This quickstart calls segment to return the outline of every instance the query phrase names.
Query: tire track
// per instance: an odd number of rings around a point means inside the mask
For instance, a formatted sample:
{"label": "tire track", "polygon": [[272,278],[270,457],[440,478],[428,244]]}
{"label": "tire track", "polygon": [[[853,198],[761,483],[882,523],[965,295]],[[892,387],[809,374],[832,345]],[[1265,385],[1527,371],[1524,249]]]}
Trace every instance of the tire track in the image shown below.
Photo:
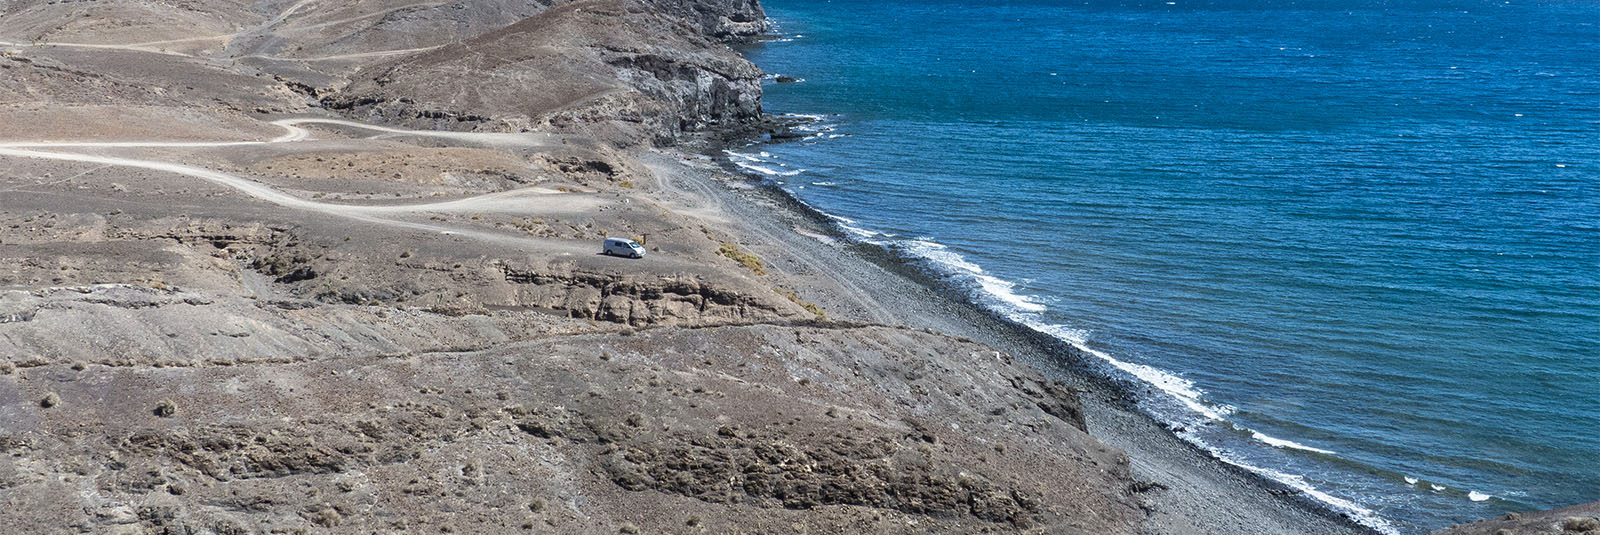
{"label": "tire track", "polygon": [[284,135],[265,141],[178,142],[156,141],[74,142],[20,142],[0,143],[0,157],[22,158],[97,164],[99,169],[109,166],[137,168],[194,177],[231,188],[253,198],[287,208],[331,215],[376,224],[442,234],[467,236],[486,241],[525,244],[536,241],[541,247],[567,252],[586,252],[590,249],[559,241],[509,235],[402,220],[396,217],[421,212],[441,212],[445,213],[484,212],[530,214],[540,208],[582,209],[599,205],[596,197],[554,192],[540,188],[523,188],[447,201],[390,205],[353,205],[319,202],[292,195],[250,178],[196,166],[164,161],[38,149],[153,148],[219,148],[266,145],[309,141],[312,135],[300,124],[329,124],[375,131],[390,135],[442,138],[495,146],[541,147],[549,145],[550,136],[539,135],[419,131],[377,126],[335,119],[296,118],[272,121],[287,131]]}

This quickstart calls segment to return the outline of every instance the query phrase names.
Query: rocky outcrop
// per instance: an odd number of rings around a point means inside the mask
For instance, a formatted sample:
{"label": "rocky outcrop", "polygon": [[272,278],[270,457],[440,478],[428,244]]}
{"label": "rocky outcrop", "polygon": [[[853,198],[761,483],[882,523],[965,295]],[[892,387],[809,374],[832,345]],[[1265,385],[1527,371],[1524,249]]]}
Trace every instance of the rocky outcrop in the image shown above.
{"label": "rocky outcrop", "polygon": [[710,325],[804,318],[804,314],[789,302],[766,296],[772,292],[751,292],[710,284],[692,277],[653,278],[646,280],[575,270],[538,271],[521,269],[501,263],[497,266],[503,271],[506,281],[518,286],[512,290],[517,305],[559,311],[573,317],[639,326],[664,325]]}
{"label": "rocky outcrop", "polygon": [[776,431],[742,431],[724,425],[711,434],[676,433],[614,451],[601,462],[614,483],[628,490],[649,490],[677,494],[713,503],[750,503],[768,507],[807,509],[832,505],[864,506],[913,514],[974,517],[983,521],[1029,527],[1035,523],[1043,505],[1024,491],[1006,487],[934,461],[932,450],[913,437],[868,437],[858,433],[839,433],[800,441]]}
{"label": "rocky outcrop", "polygon": [[1547,511],[1520,513],[1508,513],[1496,518],[1487,519],[1467,524],[1455,525],[1446,529],[1435,531],[1435,535],[1600,535],[1600,501]]}
{"label": "rocky outcrop", "polygon": [[754,41],[771,28],[763,9],[756,0],[653,0],[650,3],[665,12],[673,14],[696,26],[703,35],[726,42],[742,43]]}
{"label": "rocky outcrop", "polygon": [[[440,129],[509,131],[535,129],[585,133],[613,145],[668,144],[683,132],[753,123],[761,117],[760,69],[699,30],[713,13],[724,13],[712,3],[667,2],[673,10],[637,0],[586,0],[560,6],[502,29],[439,49],[362,69],[346,89],[322,98],[324,106],[359,118]],[[739,19],[754,16],[755,10],[731,10]],[[697,21],[689,25],[673,11]],[[726,33],[711,27],[712,36]]]}

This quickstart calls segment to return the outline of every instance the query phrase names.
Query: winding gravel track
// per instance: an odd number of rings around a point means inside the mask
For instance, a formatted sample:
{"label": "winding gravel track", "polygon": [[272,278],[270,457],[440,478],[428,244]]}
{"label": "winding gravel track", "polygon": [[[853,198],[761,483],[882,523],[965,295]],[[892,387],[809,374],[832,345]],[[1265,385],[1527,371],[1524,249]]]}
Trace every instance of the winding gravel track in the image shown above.
{"label": "winding gravel track", "polygon": [[[267,141],[176,142],[162,141],[68,142],[0,142],[0,157],[29,158],[147,169],[199,178],[234,189],[248,196],[287,208],[310,211],[396,227],[473,237],[478,239],[500,242],[509,240],[525,242],[530,238],[402,220],[398,216],[423,212],[464,213],[527,213],[558,207],[564,210],[581,209],[587,204],[598,205],[596,198],[533,188],[524,188],[446,201],[395,205],[355,205],[319,202],[288,194],[256,180],[228,173],[180,163],[124,157],[40,149],[169,148],[220,148],[311,141],[311,133],[298,125],[307,124],[326,124],[374,131],[389,136],[431,137],[490,146],[539,148],[552,145],[553,137],[541,134],[511,134],[421,131],[377,126],[335,119],[297,118],[272,121],[286,130],[286,134]],[[591,249],[551,240],[537,240],[544,246],[585,251]]]}
{"label": "winding gravel track", "polygon": [[334,61],[378,57],[383,57],[429,51],[441,48],[447,45],[441,45],[413,48],[364,52],[312,57],[296,57],[257,55],[239,56],[243,58],[254,58],[267,60],[292,62],[296,61],[304,62]]}
{"label": "winding gravel track", "polygon": [[[416,3],[388,8],[371,13],[302,26],[281,27],[286,21],[317,0],[301,0],[261,23],[232,33],[133,43],[24,42],[0,40],[0,46],[17,47],[57,47],[120,50],[193,58],[222,60],[244,58],[256,58],[283,61],[326,61],[389,56],[437,49],[445,45],[404,49],[372,51],[317,57],[301,58],[239,53],[236,49],[238,43],[248,43],[251,39],[270,35],[278,32],[295,33],[309,31],[386,15],[403,10],[432,8],[454,3],[449,1]],[[200,56],[166,49],[166,45],[202,41],[218,41],[223,43],[223,52],[212,56]]]}

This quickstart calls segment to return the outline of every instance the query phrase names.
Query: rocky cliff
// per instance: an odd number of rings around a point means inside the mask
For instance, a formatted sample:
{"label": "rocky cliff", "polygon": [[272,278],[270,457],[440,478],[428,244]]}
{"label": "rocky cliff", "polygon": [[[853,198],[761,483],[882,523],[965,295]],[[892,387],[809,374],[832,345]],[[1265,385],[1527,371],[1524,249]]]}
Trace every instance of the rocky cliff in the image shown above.
{"label": "rocky cliff", "polygon": [[702,0],[686,1],[652,0],[648,2],[664,12],[673,14],[695,26],[700,34],[726,42],[740,43],[755,41],[771,28],[763,9],[757,0]]}

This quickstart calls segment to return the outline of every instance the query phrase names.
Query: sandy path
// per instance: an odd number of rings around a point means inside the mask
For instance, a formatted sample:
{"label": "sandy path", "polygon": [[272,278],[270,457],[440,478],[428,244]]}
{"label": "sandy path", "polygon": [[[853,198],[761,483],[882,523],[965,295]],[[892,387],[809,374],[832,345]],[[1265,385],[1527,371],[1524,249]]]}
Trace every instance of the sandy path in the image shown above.
{"label": "sandy path", "polygon": [[282,29],[286,32],[299,32],[323,28],[387,15],[398,11],[421,8],[432,8],[455,3],[455,0],[448,1],[417,3],[387,8],[371,13],[311,24]]}
{"label": "sandy path", "polygon": [[222,55],[229,55],[235,47],[236,42],[247,41],[251,38],[268,34],[272,28],[284,22],[302,8],[317,0],[302,0],[290,6],[273,18],[252,27],[247,28],[226,36],[226,42],[223,48]]}
{"label": "sandy path", "polygon": [[[272,121],[272,124],[284,127],[290,133],[271,142],[292,141],[306,139],[309,133],[296,127],[301,124],[325,124],[350,127],[384,133],[391,136],[428,137],[458,141],[498,147],[524,147],[531,148],[552,147],[560,145],[560,137],[551,134],[541,133],[491,133],[413,130],[373,125],[347,120],[312,118],[295,118]],[[290,139],[286,137],[294,135],[302,136]]]}
{"label": "sandy path", "polygon": [[187,57],[195,57],[189,54],[143,46],[139,44],[102,44],[58,42],[23,43],[8,41],[0,41],[0,46],[19,47],[58,47],[125,50],[156,54]]}
{"label": "sandy path", "polygon": [[157,54],[187,57],[197,57],[193,55],[161,49],[160,45],[196,41],[215,40],[230,42],[241,36],[256,35],[282,23],[299,10],[317,0],[302,0],[290,6],[273,18],[258,25],[233,33],[137,43],[109,44],[63,42],[50,42],[24,43],[0,40],[0,46],[12,46],[16,47],[33,46],[47,47],[53,46],[77,48],[125,50]]}
{"label": "sandy path", "polygon": [[[301,142],[312,139],[310,133],[299,124],[329,124],[380,132],[386,135],[430,137],[494,146],[546,147],[552,138],[540,135],[421,131],[384,127],[333,119],[298,118],[273,121],[287,132],[283,135],[267,141],[172,142],[160,141],[74,142],[0,142],[0,157],[42,159],[145,169],[199,178],[234,189],[248,196],[287,208],[315,212],[395,227],[471,237],[484,240],[528,242],[529,238],[401,220],[398,216],[427,212],[458,213],[505,213],[533,215],[558,209],[565,211],[594,209],[601,203],[597,198],[580,194],[562,193],[540,188],[524,188],[446,201],[389,205],[354,205],[320,202],[292,195],[250,178],[196,166],[165,161],[39,149],[172,148],[219,148]],[[553,240],[532,240],[557,249],[590,250]]]}
{"label": "sandy path", "polygon": [[[303,0],[291,5],[274,17],[254,26],[249,27],[233,33],[134,43],[86,43],[43,41],[35,43],[28,43],[0,40],[0,46],[23,47],[60,47],[123,50],[193,58],[198,56],[164,49],[163,45],[201,41],[222,41],[225,49],[238,39],[265,35],[303,8],[318,0]],[[363,17],[358,17],[351,20],[358,20]]]}
{"label": "sandy path", "polygon": [[427,51],[438,49],[447,45],[436,45],[425,47],[353,53],[313,57],[295,57],[256,55],[239,56],[243,58],[252,58],[276,61],[302,61],[306,62],[325,61],[331,61],[377,57],[381,57]]}
{"label": "sandy path", "polygon": [[[273,17],[256,25],[232,33],[133,43],[36,42],[32,43],[0,40],[0,47],[59,47],[130,51],[192,58],[221,60],[249,58],[277,61],[322,62],[384,57],[431,51],[445,46],[449,43],[423,47],[359,52],[311,57],[297,57],[257,54],[242,54],[235,45],[259,37],[280,33],[299,33],[382,16],[410,9],[426,9],[452,4],[455,0],[409,4],[388,8],[375,12],[302,26],[283,26],[286,21],[317,0],[301,0]],[[216,41],[222,44],[222,51],[209,57],[168,50],[167,45],[206,41]]]}
{"label": "sandy path", "polygon": [[[279,191],[259,182],[235,175],[184,164],[108,156],[15,149],[0,147],[0,156],[30,158],[99,164],[109,166],[133,167],[184,175],[203,179],[235,189],[249,196],[285,207],[359,218],[365,216],[403,214],[421,212],[488,212],[533,213],[536,208],[550,208],[559,205],[563,210],[584,209],[586,204],[596,204],[592,198],[582,200],[576,195],[535,188],[525,188],[476,196],[448,201],[392,205],[357,205],[317,202]],[[550,198],[560,196],[559,200]]]}

